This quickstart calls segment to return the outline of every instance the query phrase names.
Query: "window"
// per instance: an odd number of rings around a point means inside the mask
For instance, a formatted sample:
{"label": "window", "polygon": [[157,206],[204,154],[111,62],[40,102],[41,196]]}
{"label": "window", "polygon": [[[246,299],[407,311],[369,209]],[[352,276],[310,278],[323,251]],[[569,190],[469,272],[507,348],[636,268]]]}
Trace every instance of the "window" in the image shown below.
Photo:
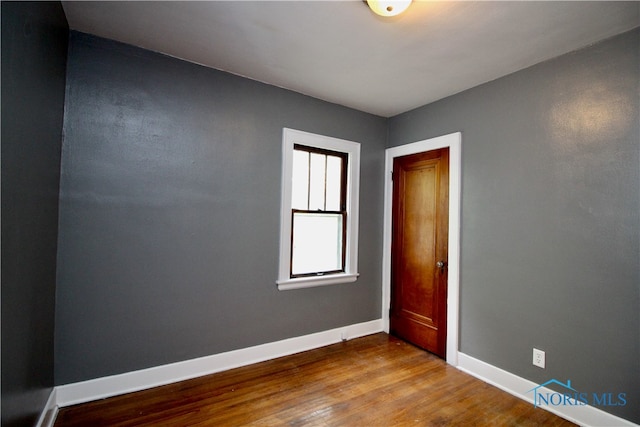
{"label": "window", "polygon": [[347,223],[346,200],[346,174],[348,162],[348,154],[295,144],[294,145],[292,173],[292,192],[291,215],[292,222],[291,239],[291,266],[290,277],[317,276],[333,273],[344,272],[345,250],[345,236]]}
{"label": "window", "polygon": [[278,287],[282,290],[349,282],[357,280],[358,184],[360,147],[358,143],[287,129],[283,131],[283,159],[280,252]]}

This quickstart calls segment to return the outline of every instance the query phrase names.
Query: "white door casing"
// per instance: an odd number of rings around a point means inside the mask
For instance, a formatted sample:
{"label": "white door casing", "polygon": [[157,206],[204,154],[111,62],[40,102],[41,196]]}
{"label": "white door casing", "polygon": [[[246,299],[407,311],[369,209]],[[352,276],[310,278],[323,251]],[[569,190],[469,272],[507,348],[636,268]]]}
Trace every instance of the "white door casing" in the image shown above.
{"label": "white door casing", "polygon": [[393,186],[392,180],[393,164],[393,158],[448,147],[450,151],[449,185],[448,278],[446,359],[447,363],[456,366],[458,362],[459,322],[460,226],[461,170],[461,132],[446,135],[387,149],[385,153],[384,231],[383,242],[382,315],[384,332],[389,332],[389,313],[391,298],[391,259]]}

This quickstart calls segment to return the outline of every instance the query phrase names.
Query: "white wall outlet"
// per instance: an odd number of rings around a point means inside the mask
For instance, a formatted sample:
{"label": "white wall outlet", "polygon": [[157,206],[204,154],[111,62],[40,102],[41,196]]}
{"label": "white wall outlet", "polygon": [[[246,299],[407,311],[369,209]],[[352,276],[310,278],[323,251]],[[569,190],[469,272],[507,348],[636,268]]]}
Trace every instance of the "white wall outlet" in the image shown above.
{"label": "white wall outlet", "polygon": [[534,348],[533,349],[533,365],[541,368],[545,368],[545,352],[541,350]]}

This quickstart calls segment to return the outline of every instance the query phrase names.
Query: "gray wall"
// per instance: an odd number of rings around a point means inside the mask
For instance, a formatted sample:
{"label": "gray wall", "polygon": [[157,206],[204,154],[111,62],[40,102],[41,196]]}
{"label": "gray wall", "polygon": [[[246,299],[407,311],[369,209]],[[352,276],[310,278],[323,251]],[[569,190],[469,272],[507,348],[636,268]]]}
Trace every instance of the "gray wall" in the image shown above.
{"label": "gray wall", "polygon": [[[56,335],[56,384],[64,384],[208,355],[380,318],[381,297],[382,176],[386,131],[386,119],[331,104],[285,90],[107,40],[71,32],[61,183]],[[362,142],[359,261],[361,276],[356,283],[291,291],[277,291],[282,127]]]}
{"label": "gray wall", "polygon": [[67,22],[59,2],[2,2],[2,131],[1,173],[2,181],[2,302],[1,306],[2,334],[2,426],[34,425],[48,398],[54,383],[54,324],[59,177],[65,85],[65,69],[68,35]]}
{"label": "gray wall", "polygon": [[[389,121],[389,147],[462,130],[461,352],[539,383],[555,378],[564,382],[568,378],[580,392],[626,392],[629,403],[623,407],[601,408],[640,423],[640,362],[639,165],[639,34],[638,29],[395,117]],[[547,367],[544,371],[531,365],[533,346],[546,351]]]}

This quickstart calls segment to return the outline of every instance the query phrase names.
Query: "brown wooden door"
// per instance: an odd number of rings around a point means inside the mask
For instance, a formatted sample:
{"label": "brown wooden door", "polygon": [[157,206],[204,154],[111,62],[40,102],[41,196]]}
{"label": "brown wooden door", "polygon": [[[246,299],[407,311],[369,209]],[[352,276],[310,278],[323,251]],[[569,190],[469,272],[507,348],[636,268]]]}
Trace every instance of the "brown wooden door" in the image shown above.
{"label": "brown wooden door", "polygon": [[395,158],[393,169],[393,224],[392,247],[392,271],[390,329],[391,333],[444,358],[446,353],[447,285],[448,227],[449,148]]}

